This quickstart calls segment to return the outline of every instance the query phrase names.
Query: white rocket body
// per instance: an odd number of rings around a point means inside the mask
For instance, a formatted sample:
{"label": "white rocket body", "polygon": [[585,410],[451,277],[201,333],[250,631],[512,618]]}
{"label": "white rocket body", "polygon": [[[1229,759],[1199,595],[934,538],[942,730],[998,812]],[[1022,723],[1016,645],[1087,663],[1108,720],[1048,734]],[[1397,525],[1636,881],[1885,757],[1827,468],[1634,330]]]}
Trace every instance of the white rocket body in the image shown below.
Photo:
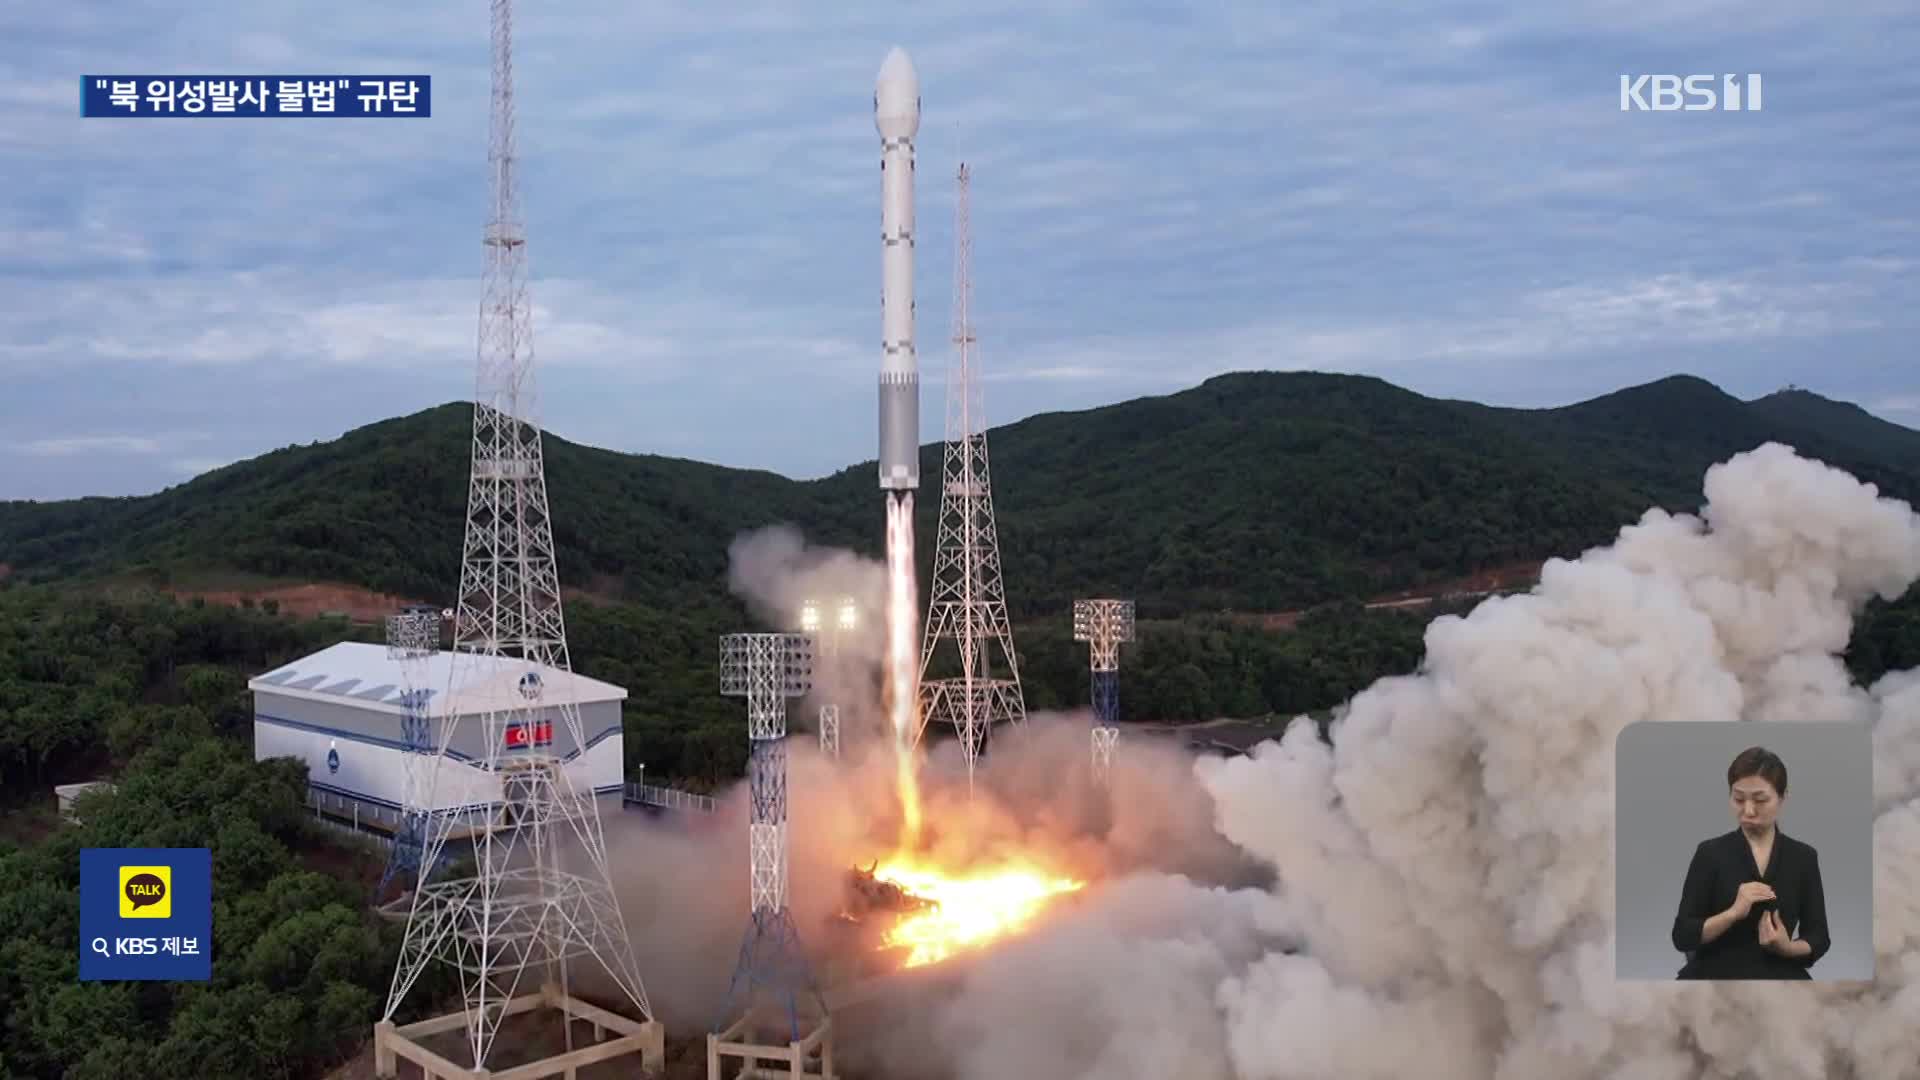
{"label": "white rocket body", "polygon": [[919,486],[919,381],[914,339],[914,139],[920,123],[920,95],[916,72],[904,51],[896,47],[888,54],[880,70],[875,87],[875,122],[882,141],[882,300],[883,352],[879,383],[879,483],[882,490],[914,490]]}

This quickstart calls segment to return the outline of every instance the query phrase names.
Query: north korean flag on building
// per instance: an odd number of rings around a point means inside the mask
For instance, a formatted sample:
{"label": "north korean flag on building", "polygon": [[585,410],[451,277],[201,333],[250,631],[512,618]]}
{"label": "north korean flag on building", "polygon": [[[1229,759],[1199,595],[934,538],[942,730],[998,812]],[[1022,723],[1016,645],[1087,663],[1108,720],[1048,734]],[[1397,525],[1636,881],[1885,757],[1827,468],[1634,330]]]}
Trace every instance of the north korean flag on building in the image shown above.
{"label": "north korean flag on building", "polygon": [[532,724],[510,724],[505,731],[505,745],[507,749],[522,749],[534,746],[546,746],[552,743],[552,721],[543,720]]}

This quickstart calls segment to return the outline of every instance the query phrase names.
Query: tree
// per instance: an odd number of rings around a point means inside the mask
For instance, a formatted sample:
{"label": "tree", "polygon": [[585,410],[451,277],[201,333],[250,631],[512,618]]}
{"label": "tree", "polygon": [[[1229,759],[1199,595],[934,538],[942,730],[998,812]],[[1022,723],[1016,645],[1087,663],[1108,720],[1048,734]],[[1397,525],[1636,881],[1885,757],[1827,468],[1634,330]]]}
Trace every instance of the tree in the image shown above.
{"label": "tree", "polygon": [[89,1049],[113,1036],[138,1029],[131,984],[91,984],[73,983],[54,989],[48,998],[43,1013],[35,1020],[35,1036],[51,1058],[61,1062],[73,1062],[85,1057]]}
{"label": "tree", "polygon": [[217,731],[236,731],[250,721],[244,680],[230,670],[209,665],[195,665],[182,671],[182,687],[188,702],[207,716]]}
{"label": "tree", "polygon": [[[231,739],[170,733],[159,737],[128,761],[111,788],[96,795],[83,824],[54,832],[27,849],[0,854],[0,923],[16,930],[0,942],[0,1051],[12,1075],[41,1076],[192,1078],[229,1075],[316,1078],[365,1035],[400,949],[399,931],[370,915],[368,878],[342,879],[297,867],[293,852],[328,847],[333,840],[297,812],[305,773],[282,762],[254,762],[247,747]],[[82,847],[202,846],[213,847],[216,955],[228,957],[207,984],[81,983],[76,981],[78,850]],[[427,995],[447,987],[443,977],[422,982]]]}
{"label": "tree", "polygon": [[[155,1049],[150,1043],[134,1041],[120,1034],[113,1034],[86,1048],[84,1054],[66,1070],[62,1080],[128,1080],[155,1076]],[[5,1068],[4,1058],[0,1056],[0,1075],[10,1075]]]}

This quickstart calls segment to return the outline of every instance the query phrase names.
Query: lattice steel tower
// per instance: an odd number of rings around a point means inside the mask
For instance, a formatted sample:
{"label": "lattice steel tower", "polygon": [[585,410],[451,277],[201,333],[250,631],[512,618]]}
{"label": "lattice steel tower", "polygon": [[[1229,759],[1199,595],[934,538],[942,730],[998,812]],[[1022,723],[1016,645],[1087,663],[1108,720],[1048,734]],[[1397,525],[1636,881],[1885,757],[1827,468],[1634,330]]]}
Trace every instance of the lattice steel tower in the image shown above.
{"label": "lattice steel tower", "polygon": [[402,818],[377,893],[384,894],[389,884],[397,879],[409,890],[419,878],[430,876],[431,871],[422,872],[420,860],[425,843],[428,808],[428,787],[435,761],[426,704],[433,691],[424,684],[428,661],[439,649],[442,617],[438,610],[411,608],[386,619],[388,657],[398,663],[402,674],[403,794]]}
{"label": "lattice steel tower", "polygon": [[[996,724],[1022,724],[1026,711],[1004,588],[991,490],[985,421],[971,313],[971,259],[969,169],[963,162],[957,173],[953,334],[955,353],[947,384],[947,429],[942,478],[942,497],[921,666],[922,730],[931,722],[951,723],[960,739],[971,785],[975,761]],[[951,641],[958,656],[958,676],[929,678],[942,641]]]}
{"label": "lattice steel tower", "polygon": [[1104,781],[1107,776],[1118,735],[1119,704],[1118,689],[1119,646],[1134,637],[1134,603],[1128,600],[1095,599],[1075,601],[1073,616],[1075,640],[1090,642],[1091,688],[1093,711],[1091,746],[1093,770],[1096,779]]}
{"label": "lattice steel tower", "polygon": [[[585,746],[568,652],[537,415],[524,225],[517,195],[511,0],[491,3],[492,92],[489,155],[491,205],[484,235],[484,291],[480,311],[469,503],[454,632],[453,688],[472,701],[450,700],[435,762],[435,790],[473,791],[484,808],[475,814],[436,814],[422,855],[431,867],[457,825],[472,832],[474,875],[424,884],[416,894],[385,1013],[388,1022],[429,961],[443,960],[461,971],[468,1045],[476,1071],[483,1068],[510,999],[548,984],[567,987],[569,961],[590,957],[649,1023],[654,1020],[614,893],[600,815],[591,787],[577,788],[564,756]],[[449,759],[447,749],[456,740],[473,763]]]}
{"label": "lattice steel tower", "polygon": [[769,995],[784,1009],[793,1041],[801,1039],[799,997],[811,996],[818,1012],[824,1013],[788,904],[786,698],[803,696],[812,687],[813,639],[808,634],[744,633],[721,637],[721,693],[747,698],[749,743],[751,915],[729,990],[729,1007],[741,1006],[749,1013]]}
{"label": "lattice steel tower", "polygon": [[838,758],[840,753],[840,706],[836,704],[820,705],[818,722],[819,728],[818,735],[822,755],[829,758]]}
{"label": "lattice steel tower", "polygon": [[[802,632],[813,636],[818,644],[818,655],[824,662],[839,656],[843,637],[854,630],[858,622],[858,609],[852,597],[843,597],[839,602],[836,618],[830,626],[825,624],[818,604],[810,599],[803,604],[801,619]],[[835,702],[825,702],[818,707],[818,737],[822,756],[836,759],[840,754],[840,727],[841,705]]]}

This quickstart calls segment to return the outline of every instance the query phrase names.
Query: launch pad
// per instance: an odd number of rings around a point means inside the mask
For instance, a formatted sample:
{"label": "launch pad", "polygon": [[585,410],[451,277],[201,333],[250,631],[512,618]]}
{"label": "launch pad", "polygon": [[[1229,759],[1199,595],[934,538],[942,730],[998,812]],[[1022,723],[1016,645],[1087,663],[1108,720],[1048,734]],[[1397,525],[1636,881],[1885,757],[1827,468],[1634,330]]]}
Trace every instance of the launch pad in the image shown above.
{"label": "launch pad", "polygon": [[[963,977],[971,958],[956,957],[934,964],[854,977],[825,989],[823,1013],[808,1017],[802,1035],[783,1044],[772,1041],[789,1031],[787,1016],[777,1010],[764,1009],[745,1016],[723,1031],[708,1035],[708,1080],[771,1080],[775,1078],[831,1080],[841,1075],[835,1071],[833,1046],[842,1012],[857,1014],[948,991]],[[725,1070],[734,1060],[740,1063],[739,1071],[730,1074]],[[854,1032],[863,1027],[855,1014]]]}
{"label": "launch pad", "polygon": [[742,1061],[741,1069],[733,1076],[738,1080],[785,1077],[830,1080],[836,1076],[833,1063],[833,1021],[830,1015],[811,1016],[808,1032],[782,1045],[741,1040],[786,1028],[786,1020],[762,1009],[748,1012],[723,1031],[707,1035],[708,1080],[724,1080],[723,1063],[734,1058]]}
{"label": "launch pad", "polygon": [[664,1026],[658,1021],[638,1022],[568,995],[555,984],[546,983],[538,993],[513,998],[498,1007],[502,1019],[541,1011],[557,1012],[568,1029],[577,1021],[584,1022],[592,1032],[592,1044],[500,1070],[461,1066],[423,1044],[427,1037],[464,1029],[469,1021],[463,1011],[400,1026],[385,1018],[375,1025],[374,1047],[376,1076],[396,1077],[399,1058],[419,1066],[428,1080],[534,1080],[557,1076],[575,1080],[581,1068],[637,1053],[641,1069],[656,1073],[665,1063]]}

